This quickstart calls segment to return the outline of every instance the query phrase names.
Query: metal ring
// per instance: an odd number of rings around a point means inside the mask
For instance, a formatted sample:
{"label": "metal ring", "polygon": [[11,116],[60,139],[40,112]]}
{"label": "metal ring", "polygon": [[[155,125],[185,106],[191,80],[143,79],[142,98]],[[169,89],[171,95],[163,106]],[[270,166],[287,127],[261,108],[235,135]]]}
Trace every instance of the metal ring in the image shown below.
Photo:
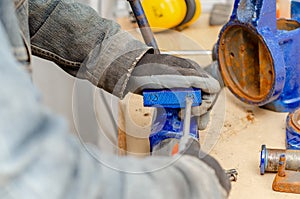
{"label": "metal ring", "polygon": [[287,149],[293,149],[300,150],[300,109],[299,109],[294,112],[290,113],[287,118],[286,127],[286,145]]}
{"label": "metal ring", "polygon": [[262,176],[265,172],[266,164],[266,160],[267,154],[266,156],[267,151],[266,149],[266,145],[262,145],[261,150],[260,166],[260,173]]}

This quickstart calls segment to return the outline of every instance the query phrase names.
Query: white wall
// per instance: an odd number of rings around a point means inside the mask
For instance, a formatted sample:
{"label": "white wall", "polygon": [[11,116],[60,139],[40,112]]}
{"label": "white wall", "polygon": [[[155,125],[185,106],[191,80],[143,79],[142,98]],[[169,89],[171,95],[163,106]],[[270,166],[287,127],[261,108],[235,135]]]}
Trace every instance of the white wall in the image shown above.
{"label": "white wall", "polygon": [[210,12],[211,8],[212,8],[213,4],[218,3],[225,3],[226,0],[201,0],[202,12]]}
{"label": "white wall", "polygon": [[[129,7],[129,3],[125,0],[76,0],[82,3],[85,3],[89,5],[99,12],[101,15],[103,17],[111,19],[115,19],[117,17],[124,16],[128,15]],[[233,0],[200,0],[202,7],[202,12],[210,12],[211,9],[214,3],[232,3],[235,1]]]}
{"label": "white wall", "polygon": [[33,82],[38,88],[42,95],[42,102],[52,110],[57,113],[64,116],[67,120],[70,126],[72,132],[75,132],[74,124],[72,118],[72,90],[74,83],[74,79],[63,71],[57,66],[53,63],[46,60],[41,59],[34,56],[32,60],[33,74]]}
{"label": "white wall", "polygon": [[[97,145],[103,151],[110,152],[116,152],[115,148],[117,132],[116,124],[118,116],[118,98],[102,90],[97,88],[90,83],[84,80],[76,80],[53,63],[33,56],[32,64],[33,70],[33,81],[42,95],[42,103],[46,105],[50,110],[63,117],[67,122],[69,126],[70,132],[80,137],[83,141]],[[75,97],[74,90],[79,92],[79,97]]]}
{"label": "white wall", "polygon": [[117,17],[124,16],[128,16],[129,10],[129,4],[127,0],[77,0],[78,2],[87,4],[88,5],[95,9],[102,17],[110,19],[116,19]]}

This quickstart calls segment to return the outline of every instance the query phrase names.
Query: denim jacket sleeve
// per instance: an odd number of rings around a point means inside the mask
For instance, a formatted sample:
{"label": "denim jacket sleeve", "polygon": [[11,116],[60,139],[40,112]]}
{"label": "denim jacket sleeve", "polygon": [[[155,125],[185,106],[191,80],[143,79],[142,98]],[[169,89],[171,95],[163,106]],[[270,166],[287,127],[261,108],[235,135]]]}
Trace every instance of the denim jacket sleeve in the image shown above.
{"label": "denim jacket sleeve", "polygon": [[[129,33],[121,30],[118,24],[110,20],[101,18],[93,9],[89,7],[71,0],[51,0],[47,1],[41,0],[29,0],[29,25],[32,53],[43,58],[53,61],[70,74],[78,77],[87,79],[95,85],[119,97],[123,96],[126,85],[132,71],[136,64],[143,54],[149,51],[149,47],[133,38]],[[111,64],[115,62],[119,64]]]}
{"label": "denim jacket sleeve", "polygon": [[0,197],[6,199],[18,198],[31,199],[80,199],[84,198],[93,199],[99,198],[150,199],[163,199],[170,198],[174,199],[191,198],[226,198],[226,193],[219,183],[214,171],[204,163],[196,158],[189,156],[176,157],[172,158],[154,157],[143,159],[124,157],[124,158],[102,154],[98,151],[81,143],[69,133],[64,121],[43,107],[37,99],[37,92],[32,83],[28,74],[19,67],[12,53],[8,51],[10,47],[7,35],[1,22],[0,23],[0,107]]}

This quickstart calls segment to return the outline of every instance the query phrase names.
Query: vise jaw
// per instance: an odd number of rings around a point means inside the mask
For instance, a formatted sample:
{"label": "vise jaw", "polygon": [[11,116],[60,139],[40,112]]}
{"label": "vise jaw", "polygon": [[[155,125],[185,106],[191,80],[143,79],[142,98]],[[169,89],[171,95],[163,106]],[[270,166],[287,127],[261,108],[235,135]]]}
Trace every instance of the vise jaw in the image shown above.
{"label": "vise jaw", "polygon": [[[193,100],[192,106],[199,106],[201,103],[201,89],[196,89],[191,88],[189,89],[182,89],[160,90],[143,90],[144,107],[155,107],[156,109],[155,119],[153,120],[151,132],[149,139],[150,141],[150,146],[151,152],[154,146],[159,144],[163,141],[169,139],[180,139],[183,135],[183,127],[184,121],[179,115],[181,109],[185,108],[186,102],[186,96]],[[197,139],[199,138],[198,131],[197,119],[194,117],[192,117],[190,123],[190,136],[191,136]]]}

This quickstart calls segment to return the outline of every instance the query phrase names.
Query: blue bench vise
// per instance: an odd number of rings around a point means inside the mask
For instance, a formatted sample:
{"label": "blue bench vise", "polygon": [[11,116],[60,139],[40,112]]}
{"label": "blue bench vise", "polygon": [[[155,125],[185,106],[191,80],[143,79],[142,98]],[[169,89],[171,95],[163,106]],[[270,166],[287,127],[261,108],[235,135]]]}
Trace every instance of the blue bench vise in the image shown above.
{"label": "blue bench vise", "polygon": [[291,13],[291,19],[276,18],[276,0],[235,0],[233,11],[229,22],[222,28],[217,45],[217,56],[220,69],[224,82],[234,95],[246,103],[264,107],[271,110],[279,112],[292,112],[300,106],[300,1],[292,0]]}
{"label": "blue bench vise", "polygon": [[[201,103],[201,90],[199,89],[189,88],[191,89],[187,89],[153,90],[144,90],[143,93],[144,107],[156,107],[156,114],[154,120],[152,124],[151,133],[149,138],[150,142],[150,151],[152,152],[153,147],[154,147],[163,141],[167,139],[180,139],[183,135],[183,127],[184,121],[179,115],[180,111],[185,108],[186,104],[186,97],[193,99],[192,106],[199,106]],[[190,124],[190,136],[199,139],[198,131],[197,118],[193,117],[192,116]]]}

